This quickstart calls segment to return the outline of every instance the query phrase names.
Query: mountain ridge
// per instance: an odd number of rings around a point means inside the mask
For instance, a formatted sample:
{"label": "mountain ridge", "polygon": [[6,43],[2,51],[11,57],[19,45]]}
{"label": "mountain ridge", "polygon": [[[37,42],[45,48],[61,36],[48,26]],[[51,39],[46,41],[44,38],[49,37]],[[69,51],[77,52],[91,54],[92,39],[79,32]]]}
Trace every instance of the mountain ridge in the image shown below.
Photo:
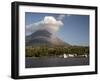
{"label": "mountain ridge", "polygon": [[55,36],[51,33],[46,30],[38,30],[36,31],[30,35],[28,37],[27,35],[25,39],[26,41],[26,46],[39,45],[43,45],[41,44],[46,45],[64,45],[69,46],[71,45],[63,41],[59,38]]}

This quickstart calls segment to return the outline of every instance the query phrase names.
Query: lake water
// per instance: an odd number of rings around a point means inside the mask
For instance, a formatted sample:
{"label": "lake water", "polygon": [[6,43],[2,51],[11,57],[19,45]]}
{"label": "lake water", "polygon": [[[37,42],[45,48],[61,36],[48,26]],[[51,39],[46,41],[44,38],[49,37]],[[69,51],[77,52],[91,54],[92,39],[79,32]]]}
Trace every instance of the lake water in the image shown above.
{"label": "lake water", "polygon": [[56,58],[58,57],[50,58],[36,58],[30,57],[26,57],[25,62],[26,60],[25,64],[26,62],[25,67],[27,68],[31,68],[44,67],[52,67],[65,66],[74,66],[85,65],[89,65],[89,57],[85,58],[87,57],[79,57],[65,58]]}

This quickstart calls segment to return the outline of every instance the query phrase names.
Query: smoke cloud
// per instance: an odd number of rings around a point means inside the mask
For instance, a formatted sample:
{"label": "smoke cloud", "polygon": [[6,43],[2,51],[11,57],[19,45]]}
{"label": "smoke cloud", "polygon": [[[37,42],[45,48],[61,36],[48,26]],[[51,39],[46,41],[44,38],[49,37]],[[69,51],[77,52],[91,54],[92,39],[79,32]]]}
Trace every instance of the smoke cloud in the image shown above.
{"label": "smoke cloud", "polygon": [[65,15],[59,15],[57,19],[61,21],[64,19]]}
{"label": "smoke cloud", "polygon": [[59,15],[58,20],[56,19],[52,16],[45,16],[44,19],[38,22],[34,23],[31,24],[26,26],[26,35],[30,35],[31,34],[37,30],[43,30],[44,29],[52,33],[58,32],[57,31],[61,28],[59,27],[63,26],[63,24],[62,19],[63,19],[65,15]]}

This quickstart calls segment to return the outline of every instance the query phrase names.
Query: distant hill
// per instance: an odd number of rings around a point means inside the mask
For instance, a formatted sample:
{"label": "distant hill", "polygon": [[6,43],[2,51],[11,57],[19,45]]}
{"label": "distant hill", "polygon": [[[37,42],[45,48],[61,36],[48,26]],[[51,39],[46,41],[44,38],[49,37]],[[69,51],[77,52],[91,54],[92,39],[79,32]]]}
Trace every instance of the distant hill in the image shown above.
{"label": "distant hill", "polygon": [[43,45],[41,44],[46,45],[60,45],[69,46],[71,45],[67,43],[55,36],[51,33],[46,30],[37,30],[37,31],[28,36],[26,36],[26,46],[39,45]]}

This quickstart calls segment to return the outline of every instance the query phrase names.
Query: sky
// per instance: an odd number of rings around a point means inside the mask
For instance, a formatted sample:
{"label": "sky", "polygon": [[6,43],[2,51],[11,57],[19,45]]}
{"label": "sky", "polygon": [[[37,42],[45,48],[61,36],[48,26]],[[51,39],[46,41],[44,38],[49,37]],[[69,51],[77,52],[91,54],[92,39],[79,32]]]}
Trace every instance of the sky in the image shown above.
{"label": "sky", "polygon": [[89,46],[89,16],[87,15],[80,15],[64,14],[58,14],[54,13],[56,14],[48,13],[40,13],[26,12],[25,15],[25,24],[26,28],[25,32],[26,30],[26,35],[29,35],[39,29],[44,29],[42,28],[46,29],[51,32],[58,37],[64,41],[72,45],[87,46]]}

